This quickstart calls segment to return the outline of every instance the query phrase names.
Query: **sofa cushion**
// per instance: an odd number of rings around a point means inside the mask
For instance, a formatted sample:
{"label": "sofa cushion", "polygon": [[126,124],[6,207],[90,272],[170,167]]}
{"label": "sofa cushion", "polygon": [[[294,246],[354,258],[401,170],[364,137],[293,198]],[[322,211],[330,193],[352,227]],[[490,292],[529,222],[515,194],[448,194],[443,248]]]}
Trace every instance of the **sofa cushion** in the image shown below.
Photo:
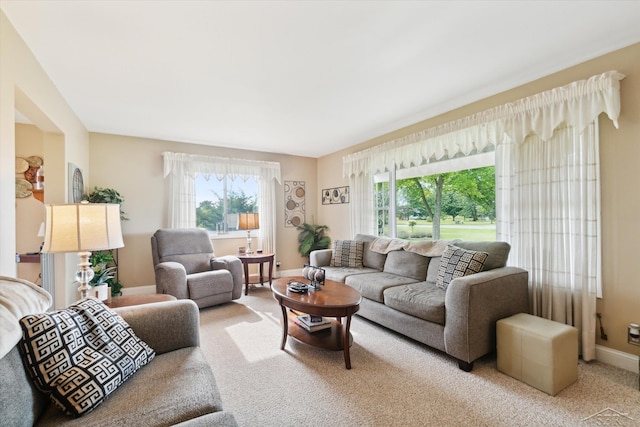
{"label": "sofa cushion", "polygon": [[384,265],[384,272],[412,278],[415,281],[425,281],[430,258],[415,253],[399,250],[397,251],[392,251],[387,254],[387,258]]}
{"label": "sofa cushion", "polygon": [[330,266],[334,267],[363,268],[363,252],[364,244],[362,241],[352,240],[334,240],[334,246],[330,264]]}
{"label": "sofa cushion", "polygon": [[437,282],[438,272],[442,257],[441,256],[437,257],[432,257],[429,262],[429,265],[427,271],[427,276],[426,281],[431,285],[435,286]]}
{"label": "sofa cushion", "polygon": [[489,242],[456,241],[455,246],[465,249],[488,253],[488,256],[484,264],[483,271],[491,270],[497,268],[501,268],[507,265],[508,258],[510,251],[510,246],[508,243],[499,241]]}
{"label": "sofa cushion", "polygon": [[345,283],[359,291],[363,297],[372,300],[379,302],[384,302],[383,292],[389,287],[403,285],[416,282],[416,280],[408,277],[382,272],[374,272],[376,273],[359,274],[346,277]]}
{"label": "sofa cushion", "polygon": [[445,291],[432,284],[425,282],[417,283],[387,288],[384,292],[384,303],[388,306],[402,312],[425,320],[443,325],[445,324]]}
{"label": "sofa cushion", "polygon": [[344,283],[347,277],[353,275],[378,272],[380,271],[372,268],[357,268],[335,267],[331,267],[327,266],[322,268],[325,270],[325,279],[331,280],[339,282]]}
{"label": "sofa cushion", "polygon": [[25,364],[36,386],[44,392],[49,393],[52,401],[69,414],[77,416],[91,411],[102,402],[124,382],[139,369],[153,359],[155,352],[148,345],[138,338],[129,326],[119,315],[95,298],[87,298],[62,310],[25,316],[20,321],[23,334],[20,346]]}
{"label": "sofa cushion", "polygon": [[38,422],[37,427],[72,426],[84,427],[91,426],[169,426],[222,410],[222,402],[211,367],[200,347],[187,347],[156,356],[151,362],[140,370],[106,399],[97,410],[76,419],[71,419],[51,405]]}
{"label": "sofa cushion", "polygon": [[189,299],[197,299],[224,293],[230,293],[233,288],[233,278],[231,274],[228,270],[216,270],[214,271],[210,271],[192,274],[187,276],[187,286],[189,290]]}
{"label": "sofa cushion", "polygon": [[441,258],[436,286],[444,290],[446,290],[450,282],[455,278],[469,275],[482,271],[485,262],[488,256],[487,252],[482,252],[464,249],[450,244],[447,248]]}
{"label": "sofa cushion", "polygon": [[386,254],[377,253],[371,250],[371,244],[377,237],[372,235],[358,234],[355,236],[355,240],[359,240],[364,242],[363,255],[363,266],[366,267],[375,269],[379,271],[383,270],[386,258]]}

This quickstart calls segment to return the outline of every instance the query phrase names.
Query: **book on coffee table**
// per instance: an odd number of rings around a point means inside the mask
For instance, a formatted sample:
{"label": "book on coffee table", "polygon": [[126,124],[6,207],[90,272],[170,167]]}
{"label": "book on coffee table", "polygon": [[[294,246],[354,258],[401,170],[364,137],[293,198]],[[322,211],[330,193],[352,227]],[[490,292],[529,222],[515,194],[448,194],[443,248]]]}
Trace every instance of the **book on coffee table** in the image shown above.
{"label": "book on coffee table", "polygon": [[312,321],[311,316],[307,314],[304,314],[297,316],[296,324],[297,324],[305,329],[310,332],[314,332],[326,329],[331,327],[331,323],[329,319],[321,318],[319,320],[315,319],[317,321]]}

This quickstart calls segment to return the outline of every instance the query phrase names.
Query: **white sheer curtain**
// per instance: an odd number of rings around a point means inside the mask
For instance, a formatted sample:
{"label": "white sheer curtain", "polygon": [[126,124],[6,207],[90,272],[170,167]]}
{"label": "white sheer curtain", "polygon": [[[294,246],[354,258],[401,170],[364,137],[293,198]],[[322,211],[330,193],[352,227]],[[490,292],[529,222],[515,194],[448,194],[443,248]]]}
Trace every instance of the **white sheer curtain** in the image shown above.
{"label": "white sheer curtain", "polygon": [[601,284],[600,257],[600,194],[597,125],[592,122],[581,134],[573,127],[561,126],[545,141],[535,134],[528,136],[521,144],[505,143],[500,145],[496,154],[496,172],[502,185],[500,191],[500,215],[502,219],[498,232],[498,239],[511,242],[510,263],[525,269],[529,272],[531,310],[533,314],[577,327],[580,332],[581,352],[584,360],[595,359],[596,297]]}
{"label": "white sheer curtain", "polygon": [[259,212],[260,216],[259,246],[267,252],[275,252],[276,244],[276,225],[275,184],[281,182],[280,164],[276,162],[259,161],[180,153],[162,152],[164,163],[164,177],[169,179],[169,193],[167,210],[168,224],[169,228],[187,228],[196,226],[195,206],[195,178],[200,174],[208,178],[213,175],[220,179],[229,176],[233,178],[240,177],[245,180],[252,177],[259,182],[260,192]]}
{"label": "white sheer curtain", "polygon": [[[615,70],[601,74],[466,117],[462,119],[406,136],[344,157],[343,172],[353,186],[351,198],[363,202],[351,204],[351,209],[366,209],[368,196],[357,193],[368,188],[358,181],[362,175],[373,181],[373,174],[396,167],[400,169],[418,166],[442,159],[496,150],[496,201],[498,238],[511,244],[510,264],[529,270],[531,307],[534,314],[576,326],[580,330],[582,356],[586,361],[595,357],[595,301],[601,282],[599,157],[598,153],[597,116],[604,112],[616,125],[620,110],[619,81],[625,77]],[[362,230],[364,213],[351,212],[352,232]]]}

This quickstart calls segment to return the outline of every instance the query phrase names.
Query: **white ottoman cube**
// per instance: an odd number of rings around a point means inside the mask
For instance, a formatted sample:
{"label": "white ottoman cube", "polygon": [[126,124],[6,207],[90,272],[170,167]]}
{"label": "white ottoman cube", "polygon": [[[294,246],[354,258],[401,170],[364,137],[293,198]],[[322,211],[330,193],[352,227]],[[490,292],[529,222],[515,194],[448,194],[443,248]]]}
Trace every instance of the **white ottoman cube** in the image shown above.
{"label": "white ottoman cube", "polygon": [[578,352],[578,332],[576,328],[568,325],[523,313],[497,321],[497,370],[502,372],[553,396],[563,389],[577,380]]}

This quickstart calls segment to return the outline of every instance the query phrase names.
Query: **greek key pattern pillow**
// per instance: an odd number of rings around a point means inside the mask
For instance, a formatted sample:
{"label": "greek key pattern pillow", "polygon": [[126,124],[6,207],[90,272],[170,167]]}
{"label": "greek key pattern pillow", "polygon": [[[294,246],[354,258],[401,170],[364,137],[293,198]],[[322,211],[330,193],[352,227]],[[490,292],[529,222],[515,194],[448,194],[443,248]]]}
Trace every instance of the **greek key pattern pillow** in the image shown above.
{"label": "greek key pattern pillow", "polygon": [[23,336],[20,345],[23,361],[37,387],[42,391],[49,394],[52,401],[70,415],[78,416],[88,413],[103,401],[135,372],[155,357],[155,351],[137,337],[129,325],[119,315],[95,298],[87,298],[70,306],[66,309],[51,312],[25,316],[20,320]]}
{"label": "greek key pattern pillow", "polygon": [[335,267],[339,267],[362,268],[363,266],[364,241],[348,240],[335,240],[330,266]]}
{"label": "greek key pattern pillow", "polygon": [[462,277],[482,271],[484,265],[489,253],[463,249],[450,244],[445,250],[442,256],[438,271],[438,276],[436,282],[436,287],[446,290],[450,282],[457,277]]}

